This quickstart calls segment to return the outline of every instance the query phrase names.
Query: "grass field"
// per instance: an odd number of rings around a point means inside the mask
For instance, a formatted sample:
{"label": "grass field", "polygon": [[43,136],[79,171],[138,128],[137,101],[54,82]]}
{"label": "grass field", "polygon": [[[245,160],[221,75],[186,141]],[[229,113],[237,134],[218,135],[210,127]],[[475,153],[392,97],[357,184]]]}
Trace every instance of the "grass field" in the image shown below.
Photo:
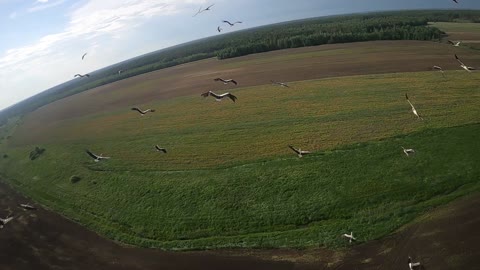
{"label": "grass field", "polygon": [[433,23],[429,23],[430,25],[439,29],[443,31],[448,34],[448,39],[462,42],[463,46],[473,49],[480,49],[480,23],[462,23],[440,22]]}
{"label": "grass field", "polygon": [[[2,144],[0,151],[9,153],[10,158],[1,160],[0,169],[9,182],[38,201],[113,239],[136,245],[169,249],[194,249],[232,247],[305,247],[316,246],[339,247],[345,243],[338,235],[353,230],[361,242],[378,238],[394,230],[428,209],[479,188],[480,146],[478,142],[480,112],[479,73],[450,71],[445,80],[439,73],[431,72],[357,76],[297,82],[287,89],[267,85],[241,88],[231,91],[240,98],[237,103],[204,100],[197,95],[152,102],[146,105],[158,109],[155,113],[142,117],[125,108],[47,123],[43,132],[32,134],[25,124],[18,127],[13,137]],[[85,148],[111,156],[111,160],[96,164],[83,153]],[[314,151],[313,155],[298,160],[287,148],[288,144]],[[416,120],[404,98],[406,91],[426,121]],[[37,145],[46,148],[45,154],[35,161],[29,161],[28,154]],[[407,158],[401,151],[401,146],[417,149],[417,156]],[[168,155],[160,155],[152,150],[156,143],[169,149]],[[69,177],[76,174],[83,179],[77,184],[71,184]]]}

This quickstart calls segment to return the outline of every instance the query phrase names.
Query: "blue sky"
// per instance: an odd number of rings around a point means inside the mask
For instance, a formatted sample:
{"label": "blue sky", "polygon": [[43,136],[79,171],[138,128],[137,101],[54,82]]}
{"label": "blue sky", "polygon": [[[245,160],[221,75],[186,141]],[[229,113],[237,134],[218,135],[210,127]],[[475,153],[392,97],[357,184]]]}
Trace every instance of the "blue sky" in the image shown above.
{"label": "blue sky", "polygon": [[[380,10],[443,8],[480,9],[480,0],[459,0],[460,4],[456,4],[449,0],[213,0],[47,0],[0,0],[0,89],[1,93],[0,110],[58,84],[70,80],[77,73],[85,73],[152,51],[196,39],[218,34],[216,28],[223,19],[232,20],[242,20],[244,23],[232,29],[237,30],[278,22],[309,17]],[[192,16],[201,6],[205,7],[214,3],[213,10],[192,18]],[[84,61],[80,60],[84,53],[88,53]],[[225,31],[233,31],[225,27]]]}

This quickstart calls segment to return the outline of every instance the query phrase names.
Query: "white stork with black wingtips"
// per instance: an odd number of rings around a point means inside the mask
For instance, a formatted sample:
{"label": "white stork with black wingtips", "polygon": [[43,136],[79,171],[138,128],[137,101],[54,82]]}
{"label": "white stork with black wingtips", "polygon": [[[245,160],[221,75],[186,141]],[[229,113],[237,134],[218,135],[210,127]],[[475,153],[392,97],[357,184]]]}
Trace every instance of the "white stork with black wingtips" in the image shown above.
{"label": "white stork with black wingtips", "polygon": [[204,9],[203,10],[201,6],[199,9],[199,11],[192,17],[196,17],[197,15],[202,13],[206,11],[211,11],[211,7],[212,7],[216,4],[213,4],[211,5]]}
{"label": "white stork with black wingtips", "polygon": [[157,145],[156,145],[153,147],[157,150],[156,151],[160,152],[167,153],[167,150],[164,148],[162,148]]}
{"label": "white stork with black wingtips", "polygon": [[312,153],[309,151],[301,150],[300,148],[298,149],[294,148],[293,146],[289,145],[288,147],[297,154],[299,158],[302,158],[304,154],[305,155]]}
{"label": "white stork with black wingtips", "polygon": [[229,22],[231,21],[224,20],[221,22],[229,24],[232,28],[235,24],[241,24],[242,22],[241,21],[237,21],[233,23]]}
{"label": "white stork with black wingtips", "polygon": [[85,75],[79,74],[75,74],[74,76],[75,78],[78,77],[82,77],[80,78],[87,77],[87,78],[91,76],[88,74],[83,74]]}
{"label": "white stork with black wingtips", "polygon": [[132,109],[130,110],[135,111],[139,112],[142,116],[146,114],[151,112],[151,113],[155,112],[155,109],[153,109],[141,110],[141,109],[137,107],[130,108]]}
{"label": "white stork with black wingtips", "polygon": [[451,44],[451,45],[455,47],[459,47],[461,43],[460,41],[456,42],[454,42],[450,40],[447,41]]}
{"label": "white stork with black wingtips", "polygon": [[215,78],[214,81],[220,81],[224,83],[225,85],[229,83],[234,83],[232,84],[238,85],[237,81],[236,81],[233,79],[229,79]]}
{"label": "white stork with black wingtips", "polygon": [[289,87],[286,83],[280,82],[278,82],[271,80],[272,84],[282,86],[280,87],[284,87],[289,88]]}
{"label": "white stork with black wingtips", "polygon": [[37,208],[29,204],[19,204],[19,206],[26,210],[37,210]]}
{"label": "white stork with black wingtips", "polygon": [[456,60],[460,63],[460,66],[464,69],[469,72],[473,72],[471,71],[476,69],[475,68],[467,66],[462,62],[456,54],[455,55]]}
{"label": "white stork with black wingtips", "polygon": [[3,219],[4,218],[0,218],[0,229],[3,229],[4,226],[12,220],[13,220],[13,217],[11,216],[9,217],[7,217]]}
{"label": "white stork with black wingtips", "polygon": [[102,155],[97,155],[93,153],[89,150],[87,148],[86,153],[96,161],[94,162],[100,162],[98,161],[110,159],[110,157],[105,157],[101,154]]}
{"label": "white stork with black wingtips", "polygon": [[237,97],[232,94],[227,92],[228,93],[220,94],[220,95],[215,93],[211,91],[209,91],[200,95],[205,98],[209,96],[215,97],[216,101],[220,101],[224,98],[226,97],[230,98],[233,102],[236,102],[237,98]]}
{"label": "white stork with black wingtips", "polygon": [[410,269],[411,270],[417,269],[420,265],[421,267],[421,263],[419,262],[414,263],[413,264],[412,259],[409,255],[408,260],[408,265]]}
{"label": "white stork with black wingtips", "polygon": [[408,158],[412,153],[412,155],[415,154],[415,150],[413,149],[405,149],[402,145],[401,149],[402,147],[403,151],[407,156]]}
{"label": "white stork with black wingtips", "polygon": [[418,119],[423,120],[423,118],[419,115],[417,111],[413,105],[410,101],[407,94],[405,94],[406,99],[410,105],[413,113],[416,117],[417,116]]}
{"label": "white stork with black wingtips", "polygon": [[441,72],[443,77],[446,77],[445,73],[442,67],[438,66],[436,66],[436,65],[432,67],[433,70],[437,70]]}
{"label": "white stork with black wingtips", "polygon": [[346,234],[346,233],[341,236],[344,237],[348,239],[349,239],[349,243],[352,243],[352,241],[356,241],[356,239],[353,235],[353,232],[350,233],[352,234]]}

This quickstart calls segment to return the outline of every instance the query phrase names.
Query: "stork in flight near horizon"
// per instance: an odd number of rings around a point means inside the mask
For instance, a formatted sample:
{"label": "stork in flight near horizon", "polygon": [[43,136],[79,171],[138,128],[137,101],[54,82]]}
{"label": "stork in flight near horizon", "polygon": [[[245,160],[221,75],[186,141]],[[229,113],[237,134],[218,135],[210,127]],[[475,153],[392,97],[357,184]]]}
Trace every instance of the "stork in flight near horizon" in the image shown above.
{"label": "stork in flight near horizon", "polygon": [[442,75],[445,79],[446,76],[443,69],[439,66],[436,66],[436,65],[431,68],[434,70],[439,70],[442,74]]}
{"label": "stork in flight near horizon", "polygon": [[3,228],[6,224],[12,220],[13,220],[13,217],[11,216],[9,217],[4,218],[6,219],[0,218],[0,229],[4,229]]}
{"label": "stork in flight near horizon", "polygon": [[226,97],[230,98],[233,102],[236,102],[237,98],[237,97],[232,94],[227,92],[228,93],[220,94],[220,95],[215,93],[211,91],[209,91],[200,95],[205,98],[207,98],[209,96],[215,97],[216,101],[220,101],[224,98]]}
{"label": "stork in flight near horizon", "polygon": [[155,112],[155,109],[150,109],[144,110],[144,111],[137,107],[135,107],[131,108],[132,111],[136,111],[140,113],[142,116],[150,112],[153,112],[151,113]]}
{"label": "stork in flight near horizon", "polygon": [[312,152],[303,150],[299,149],[301,148],[297,149],[290,145],[288,145],[289,148],[297,154],[299,158],[302,158],[304,154],[305,155],[309,154]]}
{"label": "stork in flight near horizon", "polygon": [[415,150],[413,149],[405,149],[402,145],[401,149],[402,147],[403,151],[407,156],[408,158],[410,155],[411,154],[415,154]]}
{"label": "stork in flight near horizon", "polygon": [[19,204],[19,206],[26,210],[37,210],[37,208],[29,204]]}
{"label": "stork in flight near horizon", "polygon": [[452,46],[457,47],[459,47],[461,43],[461,41],[458,41],[454,42],[450,40],[448,40],[448,44],[449,42]]}
{"label": "stork in flight near horizon", "polygon": [[458,4],[458,0],[451,0],[454,2]]}
{"label": "stork in flight near horizon", "polygon": [[220,78],[215,78],[214,81],[220,81],[224,83],[225,85],[229,83],[232,83],[236,85],[238,84],[237,81],[236,81],[233,79],[227,79],[227,80]]}
{"label": "stork in flight near horizon", "polygon": [[110,159],[110,157],[106,157],[102,156],[102,153],[101,155],[97,155],[93,153],[89,150],[87,150],[89,149],[85,150],[87,154],[95,160],[95,162],[98,162],[102,160]]}
{"label": "stork in flight near horizon", "polygon": [[81,78],[85,77],[89,78],[91,76],[88,74],[83,74],[85,75],[79,74],[75,74],[74,77],[76,78],[77,77],[81,77]]}
{"label": "stork in flight near horizon", "polygon": [[82,60],[84,60],[84,59],[87,54],[88,53],[84,53],[82,57]]}
{"label": "stork in flight near horizon", "polygon": [[352,234],[346,234],[346,233],[341,236],[344,237],[348,239],[349,239],[349,243],[352,243],[352,241],[356,241],[356,239],[353,235],[353,232],[350,233]]}
{"label": "stork in flight near horizon", "polygon": [[219,33],[223,30],[220,26],[219,27],[218,25],[217,30]]}
{"label": "stork in flight near horizon", "polygon": [[235,24],[241,24],[242,22],[241,21],[237,21],[233,23],[230,22],[226,20],[224,20],[221,22],[229,24],[232,28]]}
{"label": "stork in flight near horizon", "polygon": [[418,113],[413,105],[410,101],[408,97],[407,92],[405,95],[406,99],[410,105],[412,109],[413,114],[416,116],[417,116],[418,119],[423,120],[423,119]]}
{"label": "stork in flight near horizon", "polygon": [[164,148],[162,148],[157,145],[155,145],[154,148],[159,152],[167,153],[167,150]]}
{"label": "stork in flight near horizon", "polygon": [[412,259],[409,255],[408,260],[408,265],[410,269],[411,270],[413,270],[422,265],[421,264],[420,262],[413,263],[412,260]]}
{"label": "stork in flight near horizon", "polygon": [[211,5],[204,9],[203,10],[201,6],[199,9],[199,11],[192,17],[196,17],[197,15],[202,13],[206,11],[211,11],[211,9],[209,9],[215,5],[216,4],[213,4]]}
{"label": "stork in flight near horizon", "polygon": [[271,80],[272,84],[277,85],[288,88],[290,87],[285,83],[282,82],[278,82]]}
{"label": "stork in flight near horizon", "polygon": [[464,69],[469,72],[473,72],[471,71],[476,69],[475,68],[467,66],[462,62],[456,54],[455,55],[456,60],[460,63],[460,66]]}

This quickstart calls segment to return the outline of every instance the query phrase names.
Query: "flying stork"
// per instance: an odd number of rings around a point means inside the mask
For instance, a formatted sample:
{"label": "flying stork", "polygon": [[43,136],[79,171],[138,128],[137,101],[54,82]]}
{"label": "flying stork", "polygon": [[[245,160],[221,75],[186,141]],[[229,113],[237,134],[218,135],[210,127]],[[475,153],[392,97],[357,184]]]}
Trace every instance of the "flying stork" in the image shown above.
{"label": "flying stork", "polygon": [[439,66],[433,66],[432,69],[435,70],[439,70],[442,74],[443,77],[446,77],[443,69]]}
{"label": "flying stork", "polygon": [[84,60],[84,59],[87,54],[88,53],[84,53],[82,57],[82,60]]}
{"label": "flying stork", "polygon": [[209,91],[200,95],[205,98],[209,96],[213,96],[216,100],[217,101],[221,101],[222,99],[226,97],[230,98],[233,102],[236,102],[237,98],[237,97],[232,94],[228,93],[220,94],[220,95],[215,93],[211,91]]}
{"label": "flying stork", "polygon": [[272,84],[282,86],[280,87],[284,87],[289,88],[289,87],[286,83],[280,82],[278,82],[271,80]]}
{"label": "flying stork", "polygon": [[236,81],[233,79],[227,79],[227,80],[220,78],[215,78],[214,81],[220,81],[224,83],[225,85],[229,83],[232,83],[236,85],[238,84],[237,81]]}
{"label": "flying stork", "polygon": [[448,40],[448,44],[449,42],[452,46],[457,47],[459,47],[461,43],[461,41],[454,42],[450,40]]}
{"label": "flying stork", "polygon": [[154,109],[150,109],[144,110],[144,111],[137,107],[135,107],[131,108],[132,111],[136,111],[140,113],[142,116],[150,112],[152,112],[152,113],[156,111]]}
{"label": "flying stork", "polygon": [[297,149],[290,145],[288,145],[289,148],[297,154],[299,158],[302,158],[304,154],[305,155],[309,154],[312,152],[303,150],[299,149],[301,148]]}
{"label": "flying stork", "polygon": [[37,210],[37,208],[29,204],[20,204],[18,205],[26,210]]}
{"label": "flying stork", "polygon": [[412,155],[415,154],[415,150],[413,149],[405,149],[402,145],[401,149],[402,147],[403,151],[407,156],[408,158],[410,155],[411,153]]}
{"label": "flying stork", "polygon": [[199,9],[199,10],[193,17],[197,16],[197,15],[206,11],[210,11],[212,9],[209,9],[215,5],[216,4],[213,4],[211,5],[204,9],[203,10],[201,6]]}
{"label": "flying stork", "polygon": [[458,62],[459,62],[461,67],[467,71],[470,72],[473,70],[475,70],[475,68],[467,66],[462,62],[456,54],[455,53],[455,57]]}
{"label": "flying stork", "polygon": [[87,149],[86,152],[87,154],[95,160],[95,162],[98,162],[102,160],[110,159],[110,157],[105,157],[101,155],[97,155],[93,153]]}
{"label": "flying stork", "polygon": [[164,148],[162,148],[157,145],[155,145],[154,148],[159,152],[167,153],[167,150]]}
{"label": "flying stork", "polygon": [[413,270],[422,265],[421,264],[420,262],[413,263],[412,260],[412,259],[409,255],[408,260],[408,265],[410,269],[411,270]]}
{"label": "flying stork", "polygon": [[79,74],[75,74],[74,76],[75,78],[78,77],[82,77],[80,78],[87,77],[87,78],[91,76],[88,74],[83,74],[85,75]]}
{"label": "flying stork", "polygon": [[6,217],[5,219],[1,218],[0,219],[0,229],[4,229],[3,228],[6,224],[12,220],[13,220],[13,217],[9,216],[11,217]]}
{"label": "flying stork", "polygon": [[405,94],[406,99],[410,105],[412,109],[413,114],[416,116],[417,116],[418,119],[423,120],[423,119],[418,113],[413,105],[410,101],[407,94]]}
{"label": "flying stork", "polygon": [[237,21],[233,23],[230,22],[226,20],[224,20],[221,22],[229,24],[232,28],[235,24],[241,24],[242,22],[241,21]]}
{"label": "flying stork", "polygon": [[352,234],[346,234],[346,233],[341,236],[344,237],[348,239],[349,239],[349,243],[352,243],[352,241],[356,241],[356,239],[353,235],[353,232],[350,233]]}

